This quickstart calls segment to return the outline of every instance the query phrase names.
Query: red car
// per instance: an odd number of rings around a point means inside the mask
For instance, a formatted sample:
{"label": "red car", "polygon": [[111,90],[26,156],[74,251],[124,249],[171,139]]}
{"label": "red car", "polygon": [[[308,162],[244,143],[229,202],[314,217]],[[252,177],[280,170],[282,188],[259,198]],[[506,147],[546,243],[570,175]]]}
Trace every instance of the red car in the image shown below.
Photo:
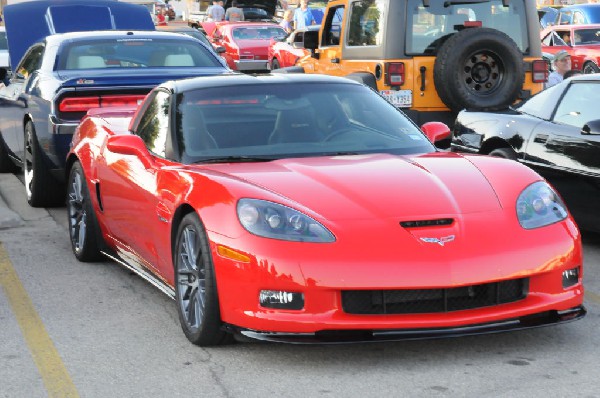
{"label": "red car", "polygon": [[294,66],[297,60],[311,54],[310,50],[304,49],[304,32],[311,30],[318,31],[320,27],[319,25],[311,25],[309,27],[293,31],[288,37],[274,38],[271,43],[268,50],[268,56],[269,64],[271,69],[277,69],[285,67]]}
{"label": "red car", "polygon": [[226,51],[220,55],[224,57],[230,69],[247,72],[264,72],[269,70],[268,55],[268,49],[272,38],[286,36],[285,30],[278,25],[268,22],[238,22],[234,23],[222,22],[203,22],[202,26],[208,37],[215,47],[224,47]]}
{"label": "red car", "polygon": [[231,74],[167,82],[155,88],[138,108],[91,110],[77,129],[68,158],[68,200],[69,232],[74,254],[81,261],[95,260],[101,251],[143,276],[175,299],[183,332],[194,345],[224,344],[235,333],[262,340],[294,342],[370,341],[485,333],[555,324],[585,316],[581,235],[556,191],[529,167],[504,159],[439,151],[432,143],[449,137],[449,127],[435,122],[423,126],[424,134],[407,117],[370,88],[345,78],[320,75],[288,74],[257,75]]}
{"label": "red car", "polygon": [[550,54],[554,54],[560,50],[565,50],[571,55],[571,65],[572,69],[581,70],[584,74],[600,72],[600,24],[592,24],[588,25],[560,25],[550,26],[542,31],[541,35],[542,43],[542,51]]}

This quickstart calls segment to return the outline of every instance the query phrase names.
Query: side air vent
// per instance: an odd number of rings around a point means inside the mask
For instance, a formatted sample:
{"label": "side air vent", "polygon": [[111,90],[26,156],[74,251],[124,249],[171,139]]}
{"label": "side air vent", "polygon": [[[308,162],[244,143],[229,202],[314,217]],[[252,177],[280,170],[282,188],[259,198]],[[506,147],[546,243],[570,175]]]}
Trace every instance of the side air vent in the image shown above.
{"label": "side air vent", "polygon": [[408,221],[404,221],[400,222],[400,225],[405,228],[429,227],[442,226],[446,226],[450,225],[455,221],[451,218],[445,218],[443,219],[428,220]]}

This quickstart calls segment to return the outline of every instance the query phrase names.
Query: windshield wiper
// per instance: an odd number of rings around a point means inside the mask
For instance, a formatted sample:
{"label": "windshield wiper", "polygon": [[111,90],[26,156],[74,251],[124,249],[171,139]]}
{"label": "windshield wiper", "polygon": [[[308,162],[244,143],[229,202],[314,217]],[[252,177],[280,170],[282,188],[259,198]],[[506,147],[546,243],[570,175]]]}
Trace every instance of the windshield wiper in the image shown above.
{"label": "windshield wiper", "polygon": [[228,156],[216,157],[204,158],[199,160],[193,163],[232,163],[253,162],[268,162],[274,160],[272,157],[260,156],[245,156],[237,155],[235,156]]}

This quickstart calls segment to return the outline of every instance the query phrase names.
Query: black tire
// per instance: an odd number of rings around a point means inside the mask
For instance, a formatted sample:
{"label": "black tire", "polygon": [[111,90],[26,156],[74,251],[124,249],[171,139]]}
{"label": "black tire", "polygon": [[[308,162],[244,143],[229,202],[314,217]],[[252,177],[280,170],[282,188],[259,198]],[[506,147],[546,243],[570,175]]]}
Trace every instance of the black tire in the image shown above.
{"label": "black tire", "polygon": [[582,73],[585,74],[589,74],[598,73],[600,72],[600,68],[592,61],[590,61],[585,63],[582,69]]}
{"label": "black tire", "polygon": [[499,157],[511,160],[517,160],[517,155],[513,149],[505,147],[501,147],[503,148],[497,148],[493,150],[489,153],[489,156]]}
{"label": "black tire", "polygon": [[279,61],[275,58],[273,58],[271,66],[271,70],[273,70],[280,69],[280,65]]}
{"label": "black tire", "polygon": [[33,123],[29,121],[25,125],[23,163],[24,179],[27,198],[28,203],[33,207],[44,207],[59,206],[64,204],[64,187],[55,179],[52,176],[46,167],[38,141]]}
{"label": "black tire", "polygon": [[376,79],[374,75],[370,73],[366,72],[364,73],[354,73],[344,76],[347,78],[351,80],[356,81],[365,85],[376,91],[378,91]]}
{"label": "black tire", "polygon": [[220,314],[218,295],[213,263],[205,230],[198,216],[194,213],[189,213],[182,220],[177,232],[176,243],[174,247],[173,261],[175,269],[175,288],[177,308],[182,329],[189,341],[196,345],[203,346],[208,346],[224,344],[232,341],[232,335],[223,330]]}
{"label": "black tire", "polygon": [[11,159],[9,155],[9,151],[3,139],[0,135],[0,173],[11,173],[18,172],[19,168]]}
{"label": "black tire", "polygon": [[434,81],[437,92],[444,103],[454,112],[458,112],[463,109],[467,109],[488,111],[504,109],[518,99],[524,83],[524,69],[522,55],[518,47],[510,37],[504,33],[491,28],[468,28],[454,34],[441,45],[434,66]]}
{"label": "black tire", "polygon": [[100,246],[98,241],[100,234],[85,177],[83,170],[79,162],[75,162],[72,167],[69,174],[67,189],[67,210],[69,234],[74,255],[80,262],[90,262],[99,260],[101,257]]}

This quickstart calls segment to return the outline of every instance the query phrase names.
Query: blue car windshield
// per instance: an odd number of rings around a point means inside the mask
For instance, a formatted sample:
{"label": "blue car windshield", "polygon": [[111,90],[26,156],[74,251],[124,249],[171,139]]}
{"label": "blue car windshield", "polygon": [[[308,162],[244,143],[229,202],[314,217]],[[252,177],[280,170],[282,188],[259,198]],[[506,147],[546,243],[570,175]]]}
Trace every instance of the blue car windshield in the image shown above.
{"label": "blue car windshield", "polygon": [[131,37],[133,38],[116,38],[73,42],[68,44],[59,57],[58,70],[71,70],[105,68],[176,67],[223,67],[212,51],[191,40],[180,40]]}
{"label": "blue car windshield", "polygon": [[190,163],[240,157],[272,159],[309,156],[381,153],[406,154],[435,152],[435,148],[426,137],[404,114],[373,91],[363,85],[329,83],[305,83],[244,85],[197,89],[177,95],[176,136],[183,163]]}

